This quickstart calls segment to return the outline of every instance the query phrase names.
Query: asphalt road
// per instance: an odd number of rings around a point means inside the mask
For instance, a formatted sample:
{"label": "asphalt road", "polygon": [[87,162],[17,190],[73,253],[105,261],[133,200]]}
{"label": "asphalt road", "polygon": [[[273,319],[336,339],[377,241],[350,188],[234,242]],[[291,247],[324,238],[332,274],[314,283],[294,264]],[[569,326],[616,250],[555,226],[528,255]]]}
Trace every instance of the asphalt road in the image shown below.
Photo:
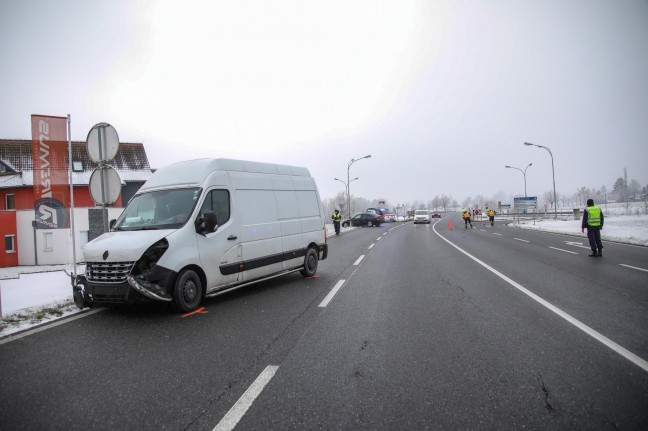
{"label": "asphalt road", "polygon": [[0,345],[0,423],[3,429],[137,429],[210,430],[217,426],[240,429],[647,429],[648,421],[648,273],[631,267],[648,269],[648,249],[605,242],[604,258],[589,258],[585,239],[475,223],[475,229],[464,230],[455,214],[430,225],[394,224],[358,229],[329,239],[329,258],[321,262],[317,278],[303,279],[296,274],[252,286],[206,301],[206,313],[183,318],[162,307],[110,309]]}

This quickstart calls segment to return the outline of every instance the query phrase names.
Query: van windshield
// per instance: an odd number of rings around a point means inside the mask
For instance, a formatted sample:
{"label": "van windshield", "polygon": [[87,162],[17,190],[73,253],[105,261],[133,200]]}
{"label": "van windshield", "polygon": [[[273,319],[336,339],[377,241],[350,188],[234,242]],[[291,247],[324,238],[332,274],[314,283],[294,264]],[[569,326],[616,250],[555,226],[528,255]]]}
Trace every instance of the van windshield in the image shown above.
{"label": "van windshield", "polygon": [[416,213],[416,215],[428,215],[428,211],[424,210],[417,210]]}
{"label": "van windshield", "polygon": [[136,195],[129,203],[114,225],[113,230],[136,230],[159,229],[176,229],[182,226],[191,215],[201,193],[201,188],[184,188],[178,189],[157,191]]}

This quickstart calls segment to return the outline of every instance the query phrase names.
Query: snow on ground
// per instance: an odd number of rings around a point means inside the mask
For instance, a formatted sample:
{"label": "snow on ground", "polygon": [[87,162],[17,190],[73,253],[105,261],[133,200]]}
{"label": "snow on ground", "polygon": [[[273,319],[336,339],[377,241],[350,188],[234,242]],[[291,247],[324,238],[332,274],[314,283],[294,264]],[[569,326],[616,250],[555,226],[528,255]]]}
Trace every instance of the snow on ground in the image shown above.
{"label": "snow on ground", "polygon": [[[72,299],[72,289],[70,279],[65,271],[70,272],[72,265],[55,265],[53,266],[26,266],[6,268],[0,268],[0,310],[2,317],[0,321],[0,338],[46,322],[79,313]],[[602,236],[603,240],[614,241],[648,246],[648,214],[630,215],[618,215],[612,210],[610,214],[606,216]],[[507,223],[518,228],[539,230],[581,236],[585,236],[580,230],[580,220],[559,220],[547,219],[520,221],[497,219],[500,223]],[[326,224],[327,238],[335,237],[335,232],[332,224]],[[341,228],[341,234],[357,228]],[[83,267],[79,266],[78,271],[82,273]]]}
{"label": "snow on ground", "polygon": [[[644,246],[648,246],[648,215],[609,215],[604,218],[604,225],[601,234],[603,241],[614,241]],[[544,231],[581,236],[586,238],[586,232],[581,234],[581,220],[561,220],[546,219],[534,221],[532,220],[523,221],[519,223],[515,222],[511,225],[519,228]]]}

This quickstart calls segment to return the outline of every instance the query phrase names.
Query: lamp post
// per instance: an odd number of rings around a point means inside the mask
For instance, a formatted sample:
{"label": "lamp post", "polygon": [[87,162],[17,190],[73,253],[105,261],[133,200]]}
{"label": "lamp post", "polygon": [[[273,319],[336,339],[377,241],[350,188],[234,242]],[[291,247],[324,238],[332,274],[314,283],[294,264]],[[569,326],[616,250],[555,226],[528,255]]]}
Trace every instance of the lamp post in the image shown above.
{"label": "lamp post", "polygon": [[351,213],[350,215],[351,210],[350,201],[350,168],[352,164],[360,160],[370,158],[371,156],[372,155],[367,155],[358,159],[352,159],[348,162],[347,171],[347,205],[348,219],[351,219]]}
{"label": "lamp post", "polygon": [[543,148],[548,151],[551,157],[552,165],[553,188],[554,194],[554,218],[556,221],[557,217],[557,200],[556,196],[555,177],[554,162],[553,155],[551,151],[548,147],[540,145],[527,142],[524,142],[524,145],[529,146],[535,146],[539,148]]}
{"label": "lamp post", "polygon": [[524,181],[525,199],[527,196],[526,177],[526,171],[528,168],[528,167],[532,166],[532,163],[531,163],[523,170],[519,168],[507,165],[506,164],[505,168],[509,168],[516,169],[522,172],[524,177]]}
{"label": "lamp post", "polygon": [[[345,200],[348,200],[348,183],[347,183],[340,179],[336,178],[333,179],[342,182],[345,186]],[[357,177],[355,178],[350,180],[349,182],[360,179]]]}

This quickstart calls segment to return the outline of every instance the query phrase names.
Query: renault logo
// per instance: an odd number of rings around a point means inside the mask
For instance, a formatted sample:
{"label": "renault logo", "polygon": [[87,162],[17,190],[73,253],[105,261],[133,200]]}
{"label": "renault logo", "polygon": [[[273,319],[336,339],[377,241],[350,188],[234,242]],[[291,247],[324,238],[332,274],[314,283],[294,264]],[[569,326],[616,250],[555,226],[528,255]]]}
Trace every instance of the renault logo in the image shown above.
{"label": "renault logo", "polygon": [[109,254],[110,253],[106,250],[103,254],[103,256],[102,256],[104,261],[108,258]]}

